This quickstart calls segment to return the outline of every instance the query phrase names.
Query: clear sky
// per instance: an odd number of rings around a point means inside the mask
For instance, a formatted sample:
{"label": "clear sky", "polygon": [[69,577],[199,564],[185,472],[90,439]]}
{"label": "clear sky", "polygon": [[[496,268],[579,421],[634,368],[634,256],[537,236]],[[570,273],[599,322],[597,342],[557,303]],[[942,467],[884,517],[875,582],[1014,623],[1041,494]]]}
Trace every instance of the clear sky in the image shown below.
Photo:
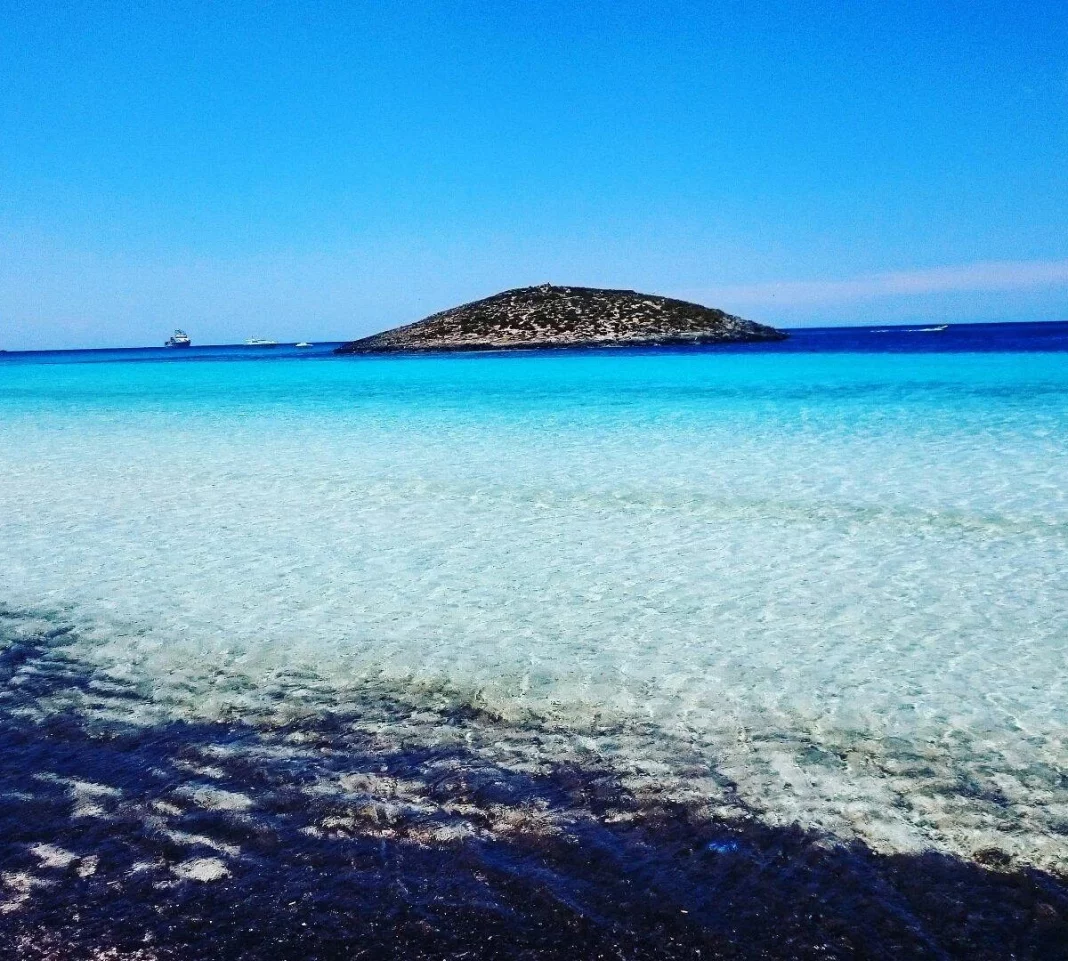
{"label": "clear sky", "polygon": [[508,287],[546,282],[625,287],[692,299],[780,325],[1068,318],[1068,2],[1052,2],[711,2],[596,0],[401,2],[94,3],[0,0],[0,348],[156,345],[180,325],[200,343],[236,341],[255,334],[283,339],[341,339],[381,329]]}

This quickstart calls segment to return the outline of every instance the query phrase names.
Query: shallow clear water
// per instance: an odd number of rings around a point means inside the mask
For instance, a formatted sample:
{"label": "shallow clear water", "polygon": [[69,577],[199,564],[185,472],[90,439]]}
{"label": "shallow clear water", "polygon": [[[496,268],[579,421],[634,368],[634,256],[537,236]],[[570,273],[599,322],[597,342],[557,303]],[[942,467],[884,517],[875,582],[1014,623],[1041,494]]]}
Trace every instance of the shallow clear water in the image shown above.
{"label": "shallow clear water", "polygon": [[0,602],[75,624],[78,657],[140,687],[157,713],[258,718],[287,708],[275,695],[296,676],[307,678],[308,703],[327,709],[369,683],[405,698],[471,702],[519,725],[537,722],[569,733],[639,777],[685,792],[694,750],[703,753],[765,820],[800,823],[895,851],[933,846],[966,854],[991,845],[1045,866],[1068,864],[1068,586],[1068,353],[1015,343],[933,352],[797,345],[785,349],[686,352],[606,352],[358,359],[276,353],[248,362],[249,352],[96,354],[88,364],[53,355],[0,359]]}

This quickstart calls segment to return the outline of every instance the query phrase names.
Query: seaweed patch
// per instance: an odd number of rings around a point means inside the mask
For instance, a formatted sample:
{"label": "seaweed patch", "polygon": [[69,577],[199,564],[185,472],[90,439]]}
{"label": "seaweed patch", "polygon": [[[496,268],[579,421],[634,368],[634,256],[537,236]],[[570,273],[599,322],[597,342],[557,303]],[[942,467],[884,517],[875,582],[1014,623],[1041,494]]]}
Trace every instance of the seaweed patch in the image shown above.
{"label": "seaweed patch", "polygon": [[768,825],[720,780],[715,804],[656,791],[655,781],[632,780],[591,751],[567,753],[549,732],[521,729],[479,711],[416,707],[374,689],[295,720],[124,721],[124,707],[143,695],[94,673],[69,654],[64,627],[8,615],[9,632],[0,653],[0,953],[19,958],[415,958],[982,957],[1055,958],[1068,942],[1068,880],[990,856],[981,863],[937,853],[887,855],[799,828]]}

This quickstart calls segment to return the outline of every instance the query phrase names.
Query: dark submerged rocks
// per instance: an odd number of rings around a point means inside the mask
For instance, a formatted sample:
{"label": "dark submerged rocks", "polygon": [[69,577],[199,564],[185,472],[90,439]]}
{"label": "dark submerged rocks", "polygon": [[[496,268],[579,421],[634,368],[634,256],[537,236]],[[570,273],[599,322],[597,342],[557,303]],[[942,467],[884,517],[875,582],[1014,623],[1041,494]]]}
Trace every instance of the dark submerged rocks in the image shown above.
{"label": "dark submerged rocks", "polygon": [[484,299],[439,312],[417,322],[344,344],[336,352],[343,354],[394,352],[491,350],[550,348],[713,344],[783,340],[787,335],[773,328],[694,303],[632,291],[546,285],[508,290]]}

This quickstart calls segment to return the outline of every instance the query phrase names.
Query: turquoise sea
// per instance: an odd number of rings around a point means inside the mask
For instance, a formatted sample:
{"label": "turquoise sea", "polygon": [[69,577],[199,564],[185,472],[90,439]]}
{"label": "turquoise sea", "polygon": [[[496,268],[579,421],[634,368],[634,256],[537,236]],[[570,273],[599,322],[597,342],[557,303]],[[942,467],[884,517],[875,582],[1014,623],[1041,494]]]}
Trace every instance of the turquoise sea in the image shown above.
{"label": "turquoise sea", "polygon": [[[0,704],[9,715],[45,725],[51,716],[138,726],[227,723],[268,730],[373,702],[405,705],[408,742],[430,743],[450,712],[475,712],[508,732],[480,745],[481,756],[510,768],[587,757],[616,771],[630,790],[707,803],[710,813],[744,809],[747,818],[888,854],[929,851],[1063,872],[1068,849],[1068,323],[922,330],[798,331],[786,344],[707,350],[577,351],[412,357],[333,357],[328,344],[311,350],[235,348],[0,354],[0,644],[26,648],[28,637],[48,637],[47,650],[10,668]],[[255,793],[214,786],[209,761],[189,762],[187,792],[209,791],[205,809],[255,810]],[[103,778],[70,789],[71,810],[107,812],[117,803]],[[239,857],[223,845],[182,862],[187,872],[233,872]],[[85,683],[46,691],[29,683],[59,656]]]}

